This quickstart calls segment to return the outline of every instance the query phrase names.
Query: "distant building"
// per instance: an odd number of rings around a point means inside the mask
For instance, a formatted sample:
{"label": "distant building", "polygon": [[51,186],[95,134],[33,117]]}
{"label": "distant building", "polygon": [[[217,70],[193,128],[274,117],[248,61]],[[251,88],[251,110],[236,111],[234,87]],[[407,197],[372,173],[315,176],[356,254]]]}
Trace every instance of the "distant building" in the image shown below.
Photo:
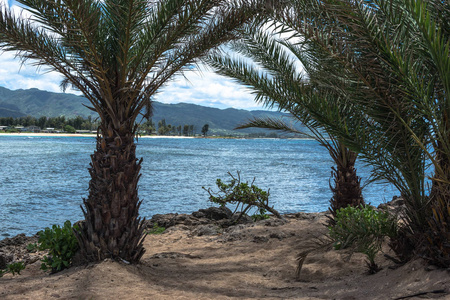
{"label": "distant building", "polygon": [[79,134],[87,134],[92,132],[89,130],[76,130],[76,133]]}
{"label": "distant building", "polygon": [[79,134],[97,134],[97,131],[95,130],[76,130],[76,133]]}
{"label": "distant building", "polygon": [[55,133],[55,131],[56,133],[55,128],[44,128],[46,129],[42,131],[45,133]]}
{"label": "distant building", "polygon": [[34,126],[25,127],[20,130],[23,132],[30,132],[37,133],[41,132],[41,128],[37,126],[36,126],[32,125]]}

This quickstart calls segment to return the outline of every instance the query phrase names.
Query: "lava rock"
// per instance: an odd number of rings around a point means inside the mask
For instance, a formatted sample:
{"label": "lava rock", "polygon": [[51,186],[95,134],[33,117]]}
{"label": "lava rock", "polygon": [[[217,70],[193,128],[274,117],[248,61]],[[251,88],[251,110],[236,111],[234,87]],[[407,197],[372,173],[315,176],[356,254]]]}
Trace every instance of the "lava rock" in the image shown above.
{"label": "lava rock", "polygon": [[269,241],[269,237],[265,236],[263,236],[257,235],[259,236],[254,236],[253,241],[253,242],[258,243],[264,243]]}
{"label": "lava rock", "polygon": [[267,219],[259,221],[258,220],[258,225],[268,226],[271,227],[275,227],[283,225],[287,223],[287,221],[282,219],[274,218],[269,218],[271,219]]}
{"label": "lava rock", "polygon": [[233,215],[232,211],[228,208],[224,206],[222,207],[212,207],[205,209],[200,209],[199,211],[192,213],[192,217],[193,216],[197,218],[205,218],[213,220],[215,220],[230,219]]}
{"label": "lava rock", "polygon": [[7,263],[6,256],[2,253],[0,253],[0,270],[8,268],[7,267]]}
{"label": "lava rock", "polygon": [[192,235],[195,236],[212,236],[220,234],[222,231],[222,229],[221,228],[217,226],[212,224],[207,224],[209,225],[203,225],[199,226],[192,231]]}

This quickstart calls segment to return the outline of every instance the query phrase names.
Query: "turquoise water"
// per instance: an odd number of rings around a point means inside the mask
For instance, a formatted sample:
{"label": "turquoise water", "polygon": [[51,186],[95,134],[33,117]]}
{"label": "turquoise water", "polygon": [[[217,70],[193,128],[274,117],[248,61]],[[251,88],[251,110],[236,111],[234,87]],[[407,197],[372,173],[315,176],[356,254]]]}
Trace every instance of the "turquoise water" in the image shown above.
{"label": "turquoise water", "polygon": [[[270,200],[276,209],[282,213],[303,211],[314,212],[326,210],[331,196],[329,184],[332,162],[325,149],[312,140],[245,139],[175,139],[157,138],[147,139],[141,138],[138,142],[138,156],[143,157],[142,174],[139,186],[139,194],[143,202],[140,212],[141,216],[148,218],[155,214],[172,212],[189,213],[210,206],[207,192],[203,190],[202,186],[215,188],[216,178],[228,179],[227,172],[241,171],[241,177],[246,181],[252,181],[256,177],[255,184],[261,188],[270,190]],[[66,220],[76,221],[82,219],[81,205],[83,197],[87,197],[87,191],[89,178],[87,168],[95,146],[95,139],[87,137],[21,137],[0,136],[0,237],[12,236],[19,233],[34,234],[45,227],[55,224],[62,224]],[[364,189],[363,193],[367,201],[375,205],[391,199],[399,193],[388,185],[372,184]],[[368,175],[368,168],[360,165],[358,171],[364,182]]]}

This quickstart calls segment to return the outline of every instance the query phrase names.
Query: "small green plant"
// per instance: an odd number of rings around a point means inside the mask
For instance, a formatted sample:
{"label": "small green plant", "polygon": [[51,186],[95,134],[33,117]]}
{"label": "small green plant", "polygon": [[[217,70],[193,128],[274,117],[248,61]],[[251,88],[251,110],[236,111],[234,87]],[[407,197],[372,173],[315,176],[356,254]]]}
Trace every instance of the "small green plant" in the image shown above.
{"label": "small green plant", "polygon": [[47,228],[44,230],[39,232],[39,250],[48,250],[49,256],[44,256],[41,266],[42,271],[50,268],[54,273],[70,266],[72,258],[78,249],[79,245],[73,231],[75,230],[79,230],[78,226],[72,226],[70,221],[66,221],[63,227],[54,224],[52,228]]}
{"label": "small green plant", "polygon": [[259,208],[257,212],[251,216],[254,222],[262,220],[268,219],[270,218],[267,212],[264,208]]}
{"label": "small green plant", "polygon": [[38,250],[38,246],[37,243],[31,244],[33,243],[31,243],[27,245],[27,251],[30,252],[36,252]]}
{"label": "small green plant", "polygon": [[153,229],[148,230],[147,233],[148,234],[155,234],[153,235],[162,234],[165,230],[166,228],[165,227],[161,227],[156,223],[155,223],[152,228]]}
{"label": "small green plant", "polygon": [[15,262],[17,263],[12,263],[7,266],[7,271],[13,274],[14,276],[17,272],[18,275],[20,275],[20,272],[25,269],[25,264],[24,266],[23,262]]}
{"label": "small green plant", "polygon": [[219,192],[214,192],[209,188],[202,187],[210,194],[209,200],[214,203],[224,207],[226,204],[235,205],[234,214],[240,209],[240,213],[238,220],[252,208],[262,209],[264,210],[264,216],[266,211],[268,211],[280,219],[284,219],[273,207],[269,206],[269,191],[264,191],[255,185],[254,186],[255,177],[250,185],[248,182],[241,182],[240,173],[241,172],[237,171],[237,177],[233,176],[229,171],[228,174],[231,178],[230,183],[225,183],[220,179],[216,179],[216,184],[219,189]]}
{"label": "small green plant", "polygon": [[329,226],[329,233],[331,238],[335,241],[334,244],[335,249],[341,249],[350,247],[354,247],[356,251],[365,254],[369,260],[367,262],[370,273],[375,273],[380,270],[375,261],[375,256],[381,249],[382,243],[385,237],[392,237],[396,235],[397,229],[396,220],[386,211],[379,211],[375,210],[370,206],[362,206],[356,207],[348,206],[337,211],[335,219],[336,222],[334,226]]}
{"label": "small green plant", "polygon": [[8,265],[7,264],[7,268],[3,270],[0,270],[0,277],[7,273],[11,273],[14,277],[16,274],[20,275],[20,272],[25,269],[25,266],[23,262],[15,262],[17,263],[12,263]]}

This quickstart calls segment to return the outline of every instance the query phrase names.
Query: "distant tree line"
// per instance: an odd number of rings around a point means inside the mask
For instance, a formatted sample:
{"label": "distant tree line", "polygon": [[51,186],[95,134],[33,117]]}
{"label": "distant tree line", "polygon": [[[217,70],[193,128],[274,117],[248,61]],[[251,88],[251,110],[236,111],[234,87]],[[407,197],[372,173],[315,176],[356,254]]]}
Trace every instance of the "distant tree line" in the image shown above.
{"label": "distant tree line", "polygon": [[249,133],[248,136],[250,138],[279,138],[279,135],[275,132],[271,132],[267,134],[263,132],[259,132],[255,133]]}
{"label": "distant tree line", "polygon": [[[65,116],[53,117],[47,117],[43,116],[38,118],[27,116],[18,118],[8,117],[0,117],[0,126],[16,127],[21,126],[25,127],[36,126],[43,130],[50,128],[67,132],[74,132],[77,130],[97,130],[99,123],[90,116],[87,119],[80,116],[73,118],[66,118]],[[153,134],[179,136],[194,136],[195,132],[194,133],[195,128],[194,125],[179,125],[177,126],[166,123],[165,119],[160,120],[157,125],[157,127],[151,119],[138,125],[140,134]]]}
{"label": "distant tree line", "polygon": [[195,129],[194,125],[184,124],[186,125],[177,125],[167,124],[165,119],[161,119],[156,126],[152,119],[151,119],[139,125],[139,130],[141,134],[156,134],[160,135],[183,136],[195,136]]}
{"label": "distant tree line", "polygon": [[[47,117],[43,116],[38,118],[27,116],[25,117],[14,118],[12,117],[0,117],[0,126],[8,126],[12,127],[21,126],[25,127],[36,126],[43,130],[47,128],[52,128],[60,130],[69,131],[76,130],[96,130],[98,126],[98,122],[90,116],[86,119],[80,116],[73,118],[66,118],[65,116],[53,117]],[[71,129],[69,130],[65,130],[65,128]]]}

